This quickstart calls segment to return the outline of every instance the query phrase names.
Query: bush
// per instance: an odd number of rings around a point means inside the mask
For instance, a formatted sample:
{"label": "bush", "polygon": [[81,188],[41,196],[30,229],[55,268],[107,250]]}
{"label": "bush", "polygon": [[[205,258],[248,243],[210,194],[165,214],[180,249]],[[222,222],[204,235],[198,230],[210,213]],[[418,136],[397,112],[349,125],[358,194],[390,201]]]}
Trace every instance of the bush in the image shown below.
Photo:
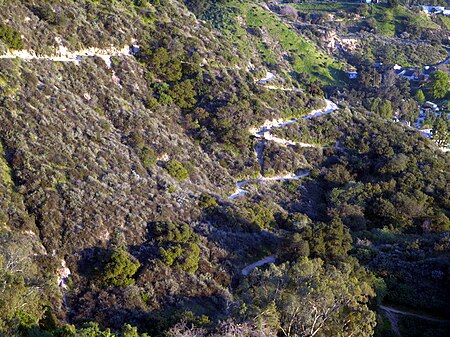
{"label": "bush", "polygon": [[191,80],[188,80],[175,84],[170,91],[170,95],[177,105],[182,109],[187,108],[191,108],[195,105],[196,101],[195,97],[196,93],[192,84]]}
{"label": "bush", "polygon": [[39,6],[33,7],[32,11],[39,19],[45,21],[50,24],[55,25],[58,23],[58,18],[55,11],[52,8],[50,4],[48,4],[44,3]]}
{"label": "bush", "polygon": [[190,273],[194,273],[198,268],[198,264],[200,256],[200,249],[197,243],[198,237],[187,224],[177,224],[170,222],[159,222],[154,225],[152,233],[158,242],[160,256],[162,260],[166,265],[181,269]]}
{"label": "bush", "polygon": [[9,27],[1,23],[0,24],[0,40],[1,40],[5,43],[8,48],[13,49],[23,49],[24,45],[20,33]]}
{"label": "bush", "polygon": [[204,193],[200,196],[199,201],[199,205],[202,209],[211,210],[216,209],[214,208],[218,207],[218,204],[215,198],[208,194]]}
{"label": "bush", "polygon": [[103,284],[109,286],[115,286],[126,287],[134,283],[134,279],[131,278],[136,272],[140,266],[140,264],[138,261],[122,248],[114,249],[109,261],[105,267],[103,275]]}
{"label": "bush", "polygon": [[183,180],[187,179],[189,175],[187,171],[183,165],[177,160],[170,160],[165,164],[165,169],[169,175],[179,180]]}
{"label": "bush", "polygon": [[156,157],[155,153],[153,149],[146,146],[144,146],[141,151],[140,150],[139,156],[143,165],[146,169],[150,169],[151,168],[155,165],[156,161]]}

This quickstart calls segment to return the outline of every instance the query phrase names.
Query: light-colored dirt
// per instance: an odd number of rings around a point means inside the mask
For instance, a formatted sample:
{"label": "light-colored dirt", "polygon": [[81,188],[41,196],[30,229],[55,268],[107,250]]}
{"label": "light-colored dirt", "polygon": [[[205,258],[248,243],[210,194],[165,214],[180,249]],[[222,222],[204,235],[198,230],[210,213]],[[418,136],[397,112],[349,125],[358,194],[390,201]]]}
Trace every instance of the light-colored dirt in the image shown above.
{"label": "light-colored dirt", "polygon": [[254,263],[249,265],[242,269],[241,274],[242,272],[242,275],[246,276],[257,267],[259,267],[265,264],[272,263],[276,262],[275,261],[275,256],[273,255],[268,257],[267,257]]}

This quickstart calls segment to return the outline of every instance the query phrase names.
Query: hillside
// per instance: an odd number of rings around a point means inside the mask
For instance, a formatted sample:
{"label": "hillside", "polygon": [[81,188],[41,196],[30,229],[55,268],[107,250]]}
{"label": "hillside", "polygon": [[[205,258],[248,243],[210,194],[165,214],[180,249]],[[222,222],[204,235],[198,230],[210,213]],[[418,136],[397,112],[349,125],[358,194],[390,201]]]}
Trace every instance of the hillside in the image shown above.
{"label": "hillside", "polygon": [[[363,13],[360,4],[278,4],[272,1],[140,0],[3,0],[0,9],[0,336],[394,336],[444,335],[449,330],[450,224],[450,157],[445,151],[449,144],[448,89],[440,97],[438,70],[425,82],[411,82],[389,68],[396,63],[419,68],[427,64],[439,65],[445,75],[445,42],[434,38],[448,32],[444,19],[414,14],[415,8],[376,6]],[[438,102],[442,113],[426,110],[420,118],[418,108],[426,98]],[[424,30],[416,36],[401,37],[407,22]],[[316,20],[317,15],[345,16],[343,20]],[[372,17],[377,22],[374,30],[364,28]],[[347,71],[357,69],[358,79],[350,80]],[[395,309],[415,314],[401,319]],[[418,129],[430,126],[431,139]],[[373,65],[382,58],[385,64],[379,69]],[[416,326],[416,332],[407,330],[408,323]],[[354,39],[356,48],[344,43]]]}

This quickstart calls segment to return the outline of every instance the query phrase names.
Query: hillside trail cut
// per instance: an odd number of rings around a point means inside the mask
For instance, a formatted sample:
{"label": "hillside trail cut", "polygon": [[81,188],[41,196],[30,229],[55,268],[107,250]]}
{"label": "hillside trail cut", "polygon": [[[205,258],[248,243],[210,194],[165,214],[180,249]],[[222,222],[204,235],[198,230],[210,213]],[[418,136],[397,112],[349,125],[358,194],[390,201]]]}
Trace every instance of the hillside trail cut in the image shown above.
{"label": "hillside trail cut", "polygon": [[98,57],[103,60],[108,68],[112,67],[111,57],[116,56],[133,56],[139,49],[138,45],[126,46],[120,48],[112,46],[104,49],[94,48],[95,47],[74,51],[70,51],[64,46],[60,45],[53,55],[41,55],[29,50],[9,50],[6,54],[0,55],[0,59],[13,59],[17,58],[25,61],[42,60],[48,60],[56,62],[66,62],[78,64],[86,57]]}
{"label": "hillside trail cut", "polygon": [[257,267],[259,267],[265,264],[272,263],[274,263],[276,259],[274,255],[272,255],[265,258],[247,266],[244,268],[243,268],[241,272],[243,276],[246,276]]}
{"label": "hillside trail cut", "polygon": [[[294,123],[302,119],[309,119],[321,116],[322,115],[329,114],[338,109],[337,105],[328,99],[325,99],[326,104],[325,108],[311,111],[311,113],[305,116],[288,120],[280,119],[275,119],[271,121],[267,121],[258,128],[253,128],[248,131],[254,136],[264,141],[273,141],[287,146],[295,145],[305,147],[325,148],[317,145],[298,142],[294,142],[274,136],[269,132],[274,129],[283,127]],[[266,181],[281,181],[301,179],[309,175],[309,171],[298,175],[292,174],[270,177],[264,177],[239,181],[236,185],[237,187],[235,192],[228,197],[228,199],[234,199],[248,192],[243,188],[246,184],[263,182]],[[263,155],[264,146],[259,141],[255,147],[255,154],[261,167],[264,160]]]}
{"label": "hillside trail cut", "polygon": [[[133,41],[132,45],[123,47],[121,48],[112,46],[104,49],[95,48],[93,47],[76,51],[70,51],[64,46],[60,44],[57,50],[53,55],[41,55],[29,50],[8,50],[6,54],[0,55],[0,59],[15,59],[17,58],[29,62],[37,60],[48,60],[54,62],[60,62],[73,63],[79,66],[84,57],[98,57],[103,60],[107,68],[112,70],[112,75],[111,77],[113,82],[121,88],[120,80],[116,73],[112,67],[112,62],[111,58],[114,57],[124,56],[126,57],[135,55],[139,52],[140,48],[136,43],[136,41]],[[57,40],[59,44],[61,42]]]}
{"label": "hillside trail cut", "polygon": [[411,316],[430,321],[435,322],[450,322],[450,321],[441,319],[439,319],[429,316],[425,315],[398,309],[392,307],[381,305],[380,304],[380,309],[384,311],[388,320],[390,322],[392,330],[398,337],[402,337],[398,326],[398,315],[402,315]]}

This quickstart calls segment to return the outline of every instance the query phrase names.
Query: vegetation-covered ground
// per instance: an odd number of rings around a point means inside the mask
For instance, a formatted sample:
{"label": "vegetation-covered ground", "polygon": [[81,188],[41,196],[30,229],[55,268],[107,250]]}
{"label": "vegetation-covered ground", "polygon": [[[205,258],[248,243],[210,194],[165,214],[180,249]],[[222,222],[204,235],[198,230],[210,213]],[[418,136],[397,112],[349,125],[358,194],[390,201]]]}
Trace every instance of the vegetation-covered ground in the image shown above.
{"label": "vegetation-covered ground", "polygon": [[[276,4],[270,1],[81,0],[0,1],[0,130],[0,336],[394,336],[444,336],[449,329],[450,227],[450,158],[435,143],[446,138],[449,123],[444,114],[427,118],[437,132],[433,141],[394,119],[415,122],[418,112],[417,103],[442,92],[441,103],[448,99],[448,81],[433,78],[423,85],[422,99],[407,81],[392,72],[390,54],[402,59],[404,63],[441,61],[445,19],[415,16],[412,8],[377,6],[366,8],[345,4]],[[360,50],[329,48],[326,31],[342,24],[344,34],[360,29]],[[295,122],[270,130],[274,136],[300,144],[287,146],[250,132],[271,120],[297,118]],[[302,173],[301,178],[279,181],[261,179],[245,186],[247,192],[234,199],[228,199],[241,179],[274,176],[290,176]],[[324,95],[339,105],[339,110],[313,118],[298,118],[324,106]],[[81,51],[93,47],[95,56],[79,55],[77,62],[57,60],[60,50]],[[392,320],[380,304],[417,314]],[[272,255],[276,261],[243,274],[244,267]],[[358,69],[358,79],[349,81],[344,72],[351,64]],[[112,45],[118,50],[135,45],[131,52],[105,56]],[[420,28],[417,36],[399,37],[410,25]],[[269,71],[275,76],[265,83],[259,82]],[[382,56],[386,68],[373,68]],[[354,15],[365,16],[357,25]],[[336,20],[327,20],[324,15],[333,14]],[[374,18],[376,26],[365,28]],[[285,11],[291,5],[299,11]]]}

